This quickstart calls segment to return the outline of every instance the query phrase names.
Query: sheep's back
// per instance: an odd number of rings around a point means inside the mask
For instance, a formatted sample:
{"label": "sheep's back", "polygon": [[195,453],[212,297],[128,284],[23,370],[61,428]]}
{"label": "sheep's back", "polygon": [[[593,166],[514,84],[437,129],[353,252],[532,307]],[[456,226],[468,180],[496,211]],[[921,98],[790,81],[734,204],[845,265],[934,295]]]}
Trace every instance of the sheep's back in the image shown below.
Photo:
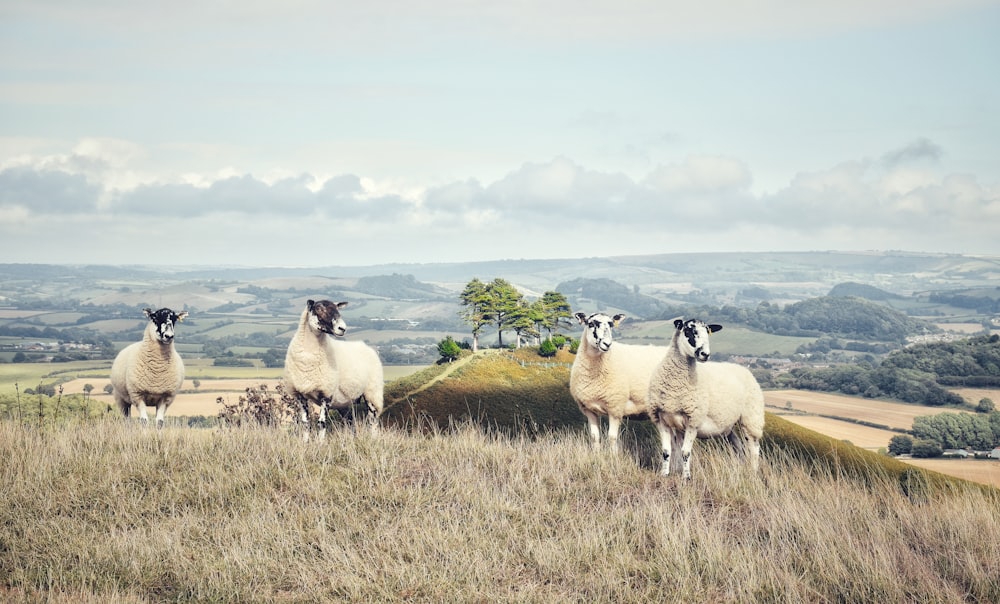
{"label": "sheep's back", "polygon": [[335,356],[338,373],[338,388],[344,400],[354,401],[368,390],[376,388],[384,379],[384,370],[380,359],[377,353],[372,347],[361,341],[333,340],[331,343]]}
{"label": "sheep's back", "polygon": [[571,394],[578,403],[585,403],[593,401],[616,404],[625,404],[630,400],[634,407],[621,412],[626,415],[645,413],[648,407],[648,393],[650,378],[667,351],[666,347],[657,346],[624,344],[615,342],[609,351],[599,355],[587,355],[581,358],[582,351],[578,351],[577,357],[571,370],[570,383]]}

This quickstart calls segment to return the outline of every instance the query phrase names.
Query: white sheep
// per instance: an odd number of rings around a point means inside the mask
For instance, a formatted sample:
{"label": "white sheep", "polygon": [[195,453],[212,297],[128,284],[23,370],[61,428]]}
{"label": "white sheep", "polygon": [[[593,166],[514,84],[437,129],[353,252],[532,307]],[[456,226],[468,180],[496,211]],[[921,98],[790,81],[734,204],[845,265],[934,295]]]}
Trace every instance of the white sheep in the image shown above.
{"label": "white sheep", "polygon": [[338,388],[331,401],[331,406],[342,409],[351,409],[356,402],[363,397],[368,407],[367,420],[373,431],[379,430],[378,418],[383,409],[384,371],[378,352],[363,342],[357,341],[331,340],[339,379]]}
{"label": "white sheep", "polygon": [[184,380],[184,363],[173,345],[175,324],[188,316],[186,311],[176,313],[168,308],[161,308],[155,312],[147,308],[142,311],[149,321],[144,331],[142,340],[129,345],[119,352],[113,363],[110,376],[116,405],[126,419],[130,417],[132,405],[138,406],[141,422],[148,423],[147,405],[155,405],[157,427],[162,429],[165,411],[173,401]]}
{"label": "white sheep", "polygon": [[311,404],[319,407],[318,429],[320,438],[325,435],[328,408],[339,389],[339,374],[331,336],[339,336],[346,332],[346,326],[340,314],[340,309],[346,306],[347,302],[334,303],[328,300],[308,301],[301,315],[298,327],[289,344],[285,357],[284,380],[288,393],[301,404],[300,416],[301,422],[308,429]]}
{"label": "white sheep", "polygon": [[681,447],[684,478],[690,478],[690,459],[695,438],[726,436],[737,447],[742,448],[734,430],[738,426],[748,446],[752,468],[756,471],[759,465],[760,441],[763,435],[765,420],[763,392],[749,369],[733,363],[706,363],[710,356],[709,334],[720,331],[722,326],[693,319],[687,320],[675,319],[675,330],[668,351],[652,375],[648,395],[650,415],[660,434],[663,459],[661,474],[669,475],[672,446],[678,442],[678,435],[684,435]]}
{"label": "white sheep", "polygon": [[614,343],[612,330],[626,315],[620,314],[610,317],[603,313],[586,314],[576,313],[576,318],[585,327],[570,375],[570,393],[587,419],[592,442],[596,447],[601,443],[600,416],[608,416],[608,439],[612,450],[618,450],[619,426],[624,417],[648,417],[647,399],[651,375],[667,351],[667,347]]}

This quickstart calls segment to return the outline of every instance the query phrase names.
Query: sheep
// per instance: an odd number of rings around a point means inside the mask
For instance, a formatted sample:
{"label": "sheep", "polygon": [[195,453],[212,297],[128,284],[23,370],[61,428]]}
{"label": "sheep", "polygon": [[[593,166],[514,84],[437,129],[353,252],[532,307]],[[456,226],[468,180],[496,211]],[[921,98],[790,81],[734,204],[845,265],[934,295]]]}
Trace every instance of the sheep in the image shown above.
{"label": "sheep", "polygon": [[643,346],[618,343],[613,345],[612,329],[626,317],[623,313],[610,317],[603,313],[586,314],[577,312],[575,316],[585,328],[570,374],[570,392],[587,420],[593,445],[599,447],[601,437],[599,416],[608,416],[608,439],[612,450],[619,450],[619,426],[624,417],[648,417],[647,399],[651,375],[668,350],[662,346]]}
{"label": "sheep", "polygon": [[684,479],[691,478],[690,459],[695,438],[725,436],[738,448],[743,449],[734,429],[738,425],[747,444],[752,468],[756,472],[759,465],[760,445],[765,421],[763,393],[752,373],[744,367],[731,363],[706,363],[710,356],[709,334],[720,331],[723,326],[694,319],[684,320],[679,318],[674,321],[675,330],[667,353],[652,375],[648,396],[650,415],[660,435],[663,456],[662,475],[669,475],[672,446],[677,443],[679,434],[683,434],[681,449]]}
{"label": "sheep", "polygon": [[137,406],[143,425],[148,422],[147,405],[155,405],[157,428],[162,428],[166,409],[173,401],[184,380],[184,363],[173,345],[175,324],[183,320],[189,314],[185,311],[177,313],[168,308],[161,308],[155,312],[146,307],[143,312],[148,321],[141,341],[130,344],[118,353],[113,363],[110,376],[116,405],[126,419],[130,417],[132,404]]}
{"label": "sheep", "polygon": [[373,431],[378,431],[378,418],[383,409],[384,372],[378,353],[364,342],[331,339],[339,378],[338,388],[332,398],[331,406],[346,409],[353,408],[354,403],[363,397],[368,407],[367,420]]}
{"label": "sheep", "polygon": [[[285,359],[284,380],[288,393],[300,403],[300,418],[303,425],[308,426],[311,404],[319,407],[318,428],[320,439],[326,434],[327,410],[339,388],[339,374],[332,339],[327,336],[342,336],[346,331],[346,326],[340,314],[340,309],[346,306],[347,302],[334,303],[328,300],[313,301],[309,299],[301,315],[298,327],[289,344]],[[308,431],[304,434],[308,439]]]}

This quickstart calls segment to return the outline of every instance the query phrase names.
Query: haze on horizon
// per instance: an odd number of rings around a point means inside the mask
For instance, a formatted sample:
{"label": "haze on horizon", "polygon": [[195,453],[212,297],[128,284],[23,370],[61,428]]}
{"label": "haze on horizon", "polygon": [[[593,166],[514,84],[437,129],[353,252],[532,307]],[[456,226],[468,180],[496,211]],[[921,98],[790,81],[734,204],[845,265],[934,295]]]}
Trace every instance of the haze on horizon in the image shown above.
{"label": "haze on horizon", "polygon": [[728,251],[894,250],[1000,255],[1000,35],[1000,0],[845,1],[813,3],[771,0],[744,5],[712,0],[694,5],[675,1],[490,3],[436,0],[418,5],[394,0],[357,3],[305,1],[239,3],[181,1],[159,6],[113,1],[0,2],[0,262],[107,264],[321,266]]}

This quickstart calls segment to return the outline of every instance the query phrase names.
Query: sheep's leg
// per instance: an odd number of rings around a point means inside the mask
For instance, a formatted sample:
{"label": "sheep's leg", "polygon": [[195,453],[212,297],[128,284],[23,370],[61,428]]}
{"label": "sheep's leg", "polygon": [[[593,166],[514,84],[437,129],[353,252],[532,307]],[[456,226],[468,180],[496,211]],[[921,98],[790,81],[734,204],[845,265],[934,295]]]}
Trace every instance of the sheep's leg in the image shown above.
{"label": "sheep's leg", "polygon": [[751,436],[747,436],[747,443],[749,447],[749,454],[751,466],[755,473],[759,470],[760,448],[760,440]]}
{"label": "sheep's leg", "polygon": [[325,439],[327,428],[327,408],[329,401],[328,399],[320,399],[319,407],[320,406],[318,422],[317,421],[318,431],[317,439],[321,441]]}
{"label": "sheep's leg", "polygon": [[589,432],[594,448],[599,448],[601,439],[600,430],[600,421],[598,416],[590,411],[585,410],[583,411],[588,423]]}
{"label": "sheep's leg", "polygon": [[300,412],[299,416],[301,429],[303,430],[303,438],[306,442],[309,440],[310,428],[309,412],[311,403],[304,397],[299,394],[295,394],[300,406]]}
{"label": "sheep's leg", "polygon": [[140,420],[143,425],[148,425],[148,419],[147,406],[145,402],[142,398],[137,398],[137,405],[139,412]]}
{"label": "sheep's leg", "polygon": [[670,471],[671,457],[674,434],[672,430],[658,420],[654,422],[659,433],[661,443],[662,457],[661,476],[668,476]]}
{"label": "sheep's leg", "polygon": [[727,439],[736,451],[739,456],[746,456],[746,449],[744,440],[735,428],[727,433],[726,437]]}
{"label": "sheep's leg", "polygon": [[156,409],[156,424],[158,429],[163,429],[165,412],[169,401],[162,400],[158,402]]}
{"label": "sheep's leg", "polygon": [[685,431],[681,451],[683,463],[683,476],[686,480],[691,478],[690,464],[692,452],[695,441],[697,437],[697,429],[690,425],[688,425]]}
{"label": "sheep's leg", "polygon": [[609,447],[612,452],[619,452],[621,448],[619,441],[621,418],[609,414],[608,419],[608,431]]}
{"label": "sheep's leg", "polygon": [[367,395],[362,395],[367,405],[367,421],[373,433],[379,433],[379,428],[377,410],[375,406],[372,402],[372,398]]}

